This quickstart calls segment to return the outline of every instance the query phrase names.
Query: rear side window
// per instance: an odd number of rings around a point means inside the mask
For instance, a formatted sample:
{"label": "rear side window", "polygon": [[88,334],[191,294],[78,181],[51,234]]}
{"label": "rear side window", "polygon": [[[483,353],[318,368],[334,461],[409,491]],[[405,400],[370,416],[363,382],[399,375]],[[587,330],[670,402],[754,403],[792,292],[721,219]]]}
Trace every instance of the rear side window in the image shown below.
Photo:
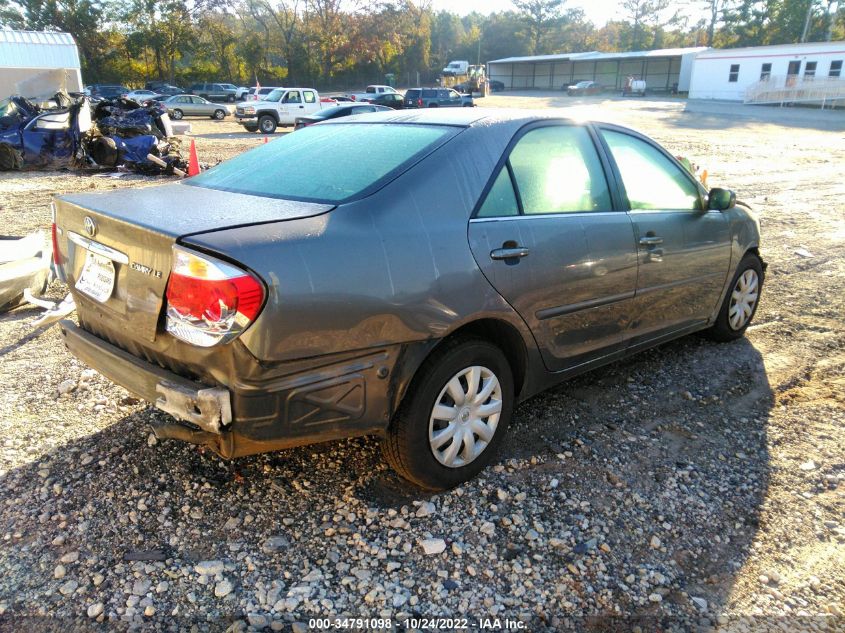
{"label": "rear side window", "polygon": [[437,91],[432,89],[428,90],[424,89],[422,92],[422,97],[425,98],[436,98],[437,96]]}
{"label": "rear side window", "polygon": [[303,96],[304,94],[304,101],[307,103],[314,103],[316,99],[315,100],[315,96],[314,92],[310,91],[304,91]]}
{"label": "rear side window", "polygon": [[506,165],[501,171],[478,213],[476,217],[491,217],[514,216],[519,214],[517,201],[508,169]]}
{"label": "rear side window", "polygon": [[602,132],[618,168],[632,210],[699,210],[701,206],[699,190],[682,169],[651,144],[627,134],[605,130]]}
{"label": "rear side window", "polygon": [[[235,157],[187,181],[188,185],[260,196],[298,200],[338,203],[374,191],[414,162],[456,134],[460,128],[445,126],[382,124],[352,124],[313,125]],[[379,152],[361,152],[360,147],[379,147]]]}
{"label": "rear side window", "polygon": [[525,214],[561,213],[612,209],[609,191],[600,160],[587,130],[583,127],[569,126],[551,126],[534,129],[526,133],[513,148],[509,160]]}

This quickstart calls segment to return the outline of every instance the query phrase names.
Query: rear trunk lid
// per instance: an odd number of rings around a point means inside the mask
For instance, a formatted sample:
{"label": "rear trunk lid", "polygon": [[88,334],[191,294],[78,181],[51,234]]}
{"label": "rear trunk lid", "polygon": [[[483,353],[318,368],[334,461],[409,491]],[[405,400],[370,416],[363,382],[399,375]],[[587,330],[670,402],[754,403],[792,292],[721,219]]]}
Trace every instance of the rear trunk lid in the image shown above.
{"label": "rear trunk lid", "polygon": [[56,199],[56,222],[59,230],[60,260],[77,304],[80,322],[97,321],[135,340],[155,342],[171,263],[172,247],[180,238],[234,227],[289,220],[320,215],[331,210],[333,205],[275,199],[189,186],[182,183],[138,189],[127,189],[101,194],[72,194]]}

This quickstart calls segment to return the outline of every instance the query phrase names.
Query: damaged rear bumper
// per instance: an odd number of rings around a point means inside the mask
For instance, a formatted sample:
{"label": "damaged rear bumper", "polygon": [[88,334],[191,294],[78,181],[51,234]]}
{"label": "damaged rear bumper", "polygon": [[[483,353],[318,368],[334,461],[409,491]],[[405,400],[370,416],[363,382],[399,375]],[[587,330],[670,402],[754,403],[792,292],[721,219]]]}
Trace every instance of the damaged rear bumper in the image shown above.
{"label": "damaged rear bumper", "polygon": [[[157,437],[178,439],[206,446],[226,458],[236,457],[344,438],[383,433],[389,420],[398,386],[390,377],[401,352],[398,346],[290,362],[276,367],[260,366],[258,375],[253,375],[245,358],[230,359],[234,366],[242,365],[225,386],[212,386],[187,378],[148,360],[151,356],[130,353],[69,320],[59,322],[66,346],[75,356],[107,377],[176,418],[153,426]],[[218,352],[217,361],[227,363]]]}
{"label": "damaged rear bumper", "polygon": [[186,379],[164,369],[143,361],[83,330],[67,319],[60,322],[61,332],[67,347],[76,357],[131,392],[152,403],[159,409],[188,425],[176,423],[154,426],[154,430],[159,437],[170,437],[210,446],[222,454],[229,452],[232,443],[226,435],[233,418],[229,390],[218,387],[209,387]]}

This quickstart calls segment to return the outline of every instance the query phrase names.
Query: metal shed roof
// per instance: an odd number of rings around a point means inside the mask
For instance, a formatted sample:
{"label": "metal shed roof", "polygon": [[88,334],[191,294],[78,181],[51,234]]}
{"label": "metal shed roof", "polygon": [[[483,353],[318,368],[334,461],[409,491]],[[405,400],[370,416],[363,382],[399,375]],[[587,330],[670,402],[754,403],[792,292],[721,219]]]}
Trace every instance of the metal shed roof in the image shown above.
{"label": "metal shed roof", "polygon": [[624,52],[612,52],[606,53],[595,51],[579,53],[573,53],[506,58],[497,60],[493,60],[487,63],[532,63],[541,62],[593,60],[604,61],[609,60],[651,57],[669,57],[680,56],[692,53],[699,53],[710,49],[706,47],[692,47],[688,48],[679,48]]}
{"label": "metal shed roof", "polygon": [[77,46],[73,38],[70,34],[62,32],[47,32],[4,30],[0,30],[0,68],[63,68],[80,69],[80,64]]}

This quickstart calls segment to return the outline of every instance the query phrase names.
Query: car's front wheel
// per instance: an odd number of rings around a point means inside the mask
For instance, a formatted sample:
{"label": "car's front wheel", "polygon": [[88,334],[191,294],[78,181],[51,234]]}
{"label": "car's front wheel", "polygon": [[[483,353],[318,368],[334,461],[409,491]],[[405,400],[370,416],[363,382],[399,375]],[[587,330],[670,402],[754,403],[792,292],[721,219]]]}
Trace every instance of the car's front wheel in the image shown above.
{"label": "car's front wheel", "polygon": [[758,305],[764,277],[762,261],[755,253],[747,253],[740,262],[714,324],[704,332],[707,337],[716,341],[725,342],[741,338],[750,324],[755,314]]}
{"label": "car's front wheel", "polygon": [[171,111],[171,117],[175,120],[181,120],[184,116],[182,111],[178,109],[175,109]]}
{"label": "car's front wheel", "polygon": [[258,122],[258,126],[261,132],[267,134],[271,134],[275,132],[277,125],[276,120],[272,116],[268,115],[264,115],[259,118]]}
{"label": "car's front wheel", "polygon": [[226,114],[224,110],[220,109],[216,109],[213,114],[212,118],[216,120],[222,120],[224,119]]}
{"label": "car's front wheel", "polygon": [[383,444],[383,452],[388,462],[401,476],[422,487],[433,490],[449,489],[471,479],[487,466],[493,458],[510,422],[514,404],[514,389],[512,373],[508,361],[500,349],[489,342],[477,339],[454,339],[445,343],[427,359],[416,375],[407,395],[392,421]]}

